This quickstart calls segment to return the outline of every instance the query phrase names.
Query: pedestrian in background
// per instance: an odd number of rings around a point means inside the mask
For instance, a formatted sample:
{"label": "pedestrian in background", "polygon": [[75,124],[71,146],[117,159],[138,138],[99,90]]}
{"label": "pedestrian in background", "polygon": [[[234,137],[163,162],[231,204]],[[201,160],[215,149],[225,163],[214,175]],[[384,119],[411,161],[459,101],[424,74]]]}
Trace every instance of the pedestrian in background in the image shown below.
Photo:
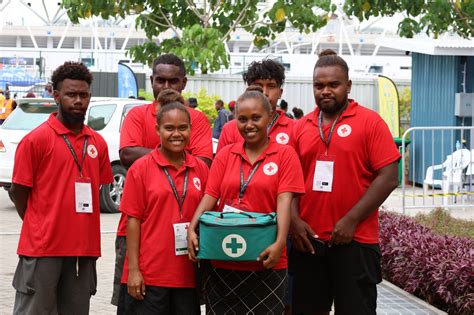
{"label": "pedestrian in background", "polygon": [[190,107],[197,110],[198,104],[198,102],[196,98],[192,97],[188,98],[188,103],[189,107]]}
{"label": "pedestrian in background", "polygon": [[291,119],[294,119],[294,116],[290,113],[288,113],[288,103],[283,99],[282,98],[279,104],[280,109],[285,115],[286,116]]}
{"label": "pedestrian in background", "polygon": [[235,119],[235,101],[231,100],[233,101],[230,101],[228,105],[230,113],[229,117],[229,121]]}
{"label": "pedestrian in background", "polygon": [[5,91],[5,96],[4,98],[0,98],[0,125],[3,124],[3,123],[6,119],[13,111],[17,106],[16,101],[10,98],[10,91],[6,90],[8,91]]}
{"label": "pedestrian in background", "polygon": [[214,105],[216,110],[218,114],[214,123],[212,134],[212,138],[219,139],[223,126],[229,121],[229,117],[230,113],[224,108],[224,102],[220,99],[216,101]]}

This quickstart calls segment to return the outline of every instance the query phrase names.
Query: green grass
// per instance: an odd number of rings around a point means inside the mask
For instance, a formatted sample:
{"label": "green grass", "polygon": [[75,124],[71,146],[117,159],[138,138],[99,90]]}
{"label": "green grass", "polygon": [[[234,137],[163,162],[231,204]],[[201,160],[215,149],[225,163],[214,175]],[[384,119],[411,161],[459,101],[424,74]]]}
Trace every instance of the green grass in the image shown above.
{"label": "green grass", "polygon": [[421,224],[428,227],[437,233],[441,234],[457,236],[467,237],[474,240],[474,221],[469,221],[460,219],[456,219],[450,216],[448,211],[442,208],[435,208],[428,214],[418,214],[415,218],[416,221]]}

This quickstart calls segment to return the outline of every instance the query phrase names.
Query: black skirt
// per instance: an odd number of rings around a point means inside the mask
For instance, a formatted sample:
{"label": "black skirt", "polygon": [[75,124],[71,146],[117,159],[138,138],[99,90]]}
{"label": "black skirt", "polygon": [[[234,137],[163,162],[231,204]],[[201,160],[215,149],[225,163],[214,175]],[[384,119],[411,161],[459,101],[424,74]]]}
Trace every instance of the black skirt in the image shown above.
{"label": "black skirt", "polygon": [[264,314],[277,314],[279,315],[284,313],[284,300],[287,289],[287,269],[256,271],[243,271],[220,269],[211,267],[207,276],[204,282],[204,286],[206,306],[206,313],[213,315],[230,315],[253,314],[257,315]]}

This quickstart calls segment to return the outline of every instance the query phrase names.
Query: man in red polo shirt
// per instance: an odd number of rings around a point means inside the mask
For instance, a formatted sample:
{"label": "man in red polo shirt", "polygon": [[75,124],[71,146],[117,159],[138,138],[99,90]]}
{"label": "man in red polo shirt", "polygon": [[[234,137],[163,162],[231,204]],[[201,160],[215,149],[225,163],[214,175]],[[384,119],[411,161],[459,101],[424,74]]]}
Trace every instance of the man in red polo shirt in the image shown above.
{"label": "man in red polo shirt", "polygon": [[67,62],[55,70],[52,77],[55,101],[58,105],[58,113],[52,113],[48,120],[23,138],[17,148],[13,173],[12,186],[9,193],[23,222],[18,248],[19,261],[12,283],[16,291],[14,314],[88,314],[90,297],[96,292],[96,259],[101,255],[100,244],[100,222],[99,191],[100,185],[112,183],[112,175],[106,142],[100,135],[83,123],[91,96],[90,89],[92,75],[82,63]]}
{"label": "man in red polo shirt", "polygon": [[[277,103],[283,92],[282,86],[285,79],[284,69],[282,65],[270,59],[265,59],[258,62],[252,62],[247,71],[243,76],[243,80],[248,86],[255,85],[262,87],[264,95],[269,99],[272,109],[272,116],[268,131],[270,138],[280,144],[289,144],[294,122],[295,121],[285,116],[284,112],[276,109]],[[243,140],[237,128],[237,124],[236,120],[231,120],[223,126],[219,139],[217,150],[218,153],[224,147],[230,144],[236,143]]]}
{"label": "man in red polo shirt", "polygon": [[292,202],[292,239],[295,249],[291,253],[289,259],[294,278],[293,289],[293,314],[328,314],[334,301],[336,314],[376,314],[376,284],[381,281],[380,262],[380,250],[378,244],[378,208],[398,184],[397,163],[400,157],[387,125],[377,113],[363,107],[353,100],[348,99],[351,87],[347,63],[332,50],[326,50],[321,53],[314,69],[313,80],[313,90],[317,108],[297,122],[294,128],[294,146],[302,163],[306,194]]}
{"label": "man in red polo shirt", "polygon": [[[148,105],[139,106],[134,108],[129,112],[124,121],[120,136],[120,159],[122,164],[128,167],[132,165],[136,160],[154,150],[160,143],[160,139],[156,131],[156,116],[161,104],[157,101],[158,96],[163,90],[171,89],[181,93],[185,88],[187,81],[184,64],[182,60],[173,54],[164,54],[153,61],[153,72],[150,79],[153,90],[155,101]],[[209,166],[213,157],[212,146],[212,131],[207,117],[202,113],[192,108],[188,108],[191,118],[191,123],[192,127],[190,141],[189,145],[186,149],[193,155],[201,159]],[[119,290],[126,250],[126,230],[127,216],[122,214],[118,228],[116,243],[116,259],[114,281],[114,288],[111,302],[114,306],[118,304]]]}

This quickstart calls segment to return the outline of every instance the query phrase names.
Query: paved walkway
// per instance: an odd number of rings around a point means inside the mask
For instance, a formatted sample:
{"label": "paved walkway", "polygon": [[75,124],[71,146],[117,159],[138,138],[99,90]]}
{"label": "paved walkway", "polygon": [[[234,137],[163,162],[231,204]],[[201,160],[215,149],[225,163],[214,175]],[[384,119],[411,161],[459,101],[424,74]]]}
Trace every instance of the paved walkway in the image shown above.
{"label": "paved walkway", "polygon": [[[6,193],[3,189],[0,189],[0,251],[2,254],[0,258],[0,315],[12,313],[15,292],[11,284],[17,261],[16,249],[21,225],[21,221],[17,215],[15,210]],[[101,214],[102,240],[102,256],[98,261],[97,265],[98,277],[98,289],[97,294],[91,299],[91,314],[115,314],[116,310],[110,303],[112,287],[114,262],[115,257],[114,250],[115,232],[119,218],[119,214]],[[378,309],[377,314],[384,314],[388,315],[397,314],[414,314],[418,315],[425,314],[445,314],[412,296],[388,283],[384,282],[379,286]],[[388,200],[395,205],[398,197]]]}

